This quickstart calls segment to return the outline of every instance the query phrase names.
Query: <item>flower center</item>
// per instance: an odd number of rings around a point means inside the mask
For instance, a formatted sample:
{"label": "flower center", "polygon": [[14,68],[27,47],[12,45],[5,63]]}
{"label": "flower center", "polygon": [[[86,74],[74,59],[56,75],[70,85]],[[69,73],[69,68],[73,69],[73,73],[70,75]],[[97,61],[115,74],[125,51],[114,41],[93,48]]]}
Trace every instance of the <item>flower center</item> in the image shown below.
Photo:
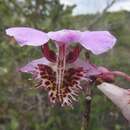
{"label": "flower center", "polygon": [[[48,91],[49,98],[52,103],[57,103],[63,106],[72,106],[72,100],[76,100],[75,95],[76,97],[82,88],[80,85],[80,81],[84,79],[85,79],[85,75],[86,73],[82,67],[70,67],[67,65],[72,63],[78,58],[80,51],[79,47],[74,48],[72,52],[67,53],[67,48],[66,44],[62,44],[58,45],[58,49],[57,53],[55,53],[51,50],[49,48],[47,44],[42,48],[42,49],[44,56],[50,61],[54,63],[55,63],[55,70],[53,66],[51,66],[42,64],[38,64],[37,68],[36,69],[36,77],[39,81],[37,85],[37,87],[43,88]],[[54,53],[54,57],[53,55]]]}

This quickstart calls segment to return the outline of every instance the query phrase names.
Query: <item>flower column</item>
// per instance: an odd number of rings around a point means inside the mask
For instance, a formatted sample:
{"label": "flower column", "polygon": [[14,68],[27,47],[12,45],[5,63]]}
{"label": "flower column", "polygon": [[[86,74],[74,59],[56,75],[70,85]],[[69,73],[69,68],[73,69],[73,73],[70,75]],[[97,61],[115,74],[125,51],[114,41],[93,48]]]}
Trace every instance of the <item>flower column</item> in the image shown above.
{"label": "flower column", "polygon": [[65,44],[62,44],[58,46],[58,50],[57,63],[56,79],[57,92],[57,96],[60,103],[61,102],[63,101],[62,96],[63,96],[61,92],[61,87],[63,87],[64,74],[65,70],[66,58],[66,48]]}

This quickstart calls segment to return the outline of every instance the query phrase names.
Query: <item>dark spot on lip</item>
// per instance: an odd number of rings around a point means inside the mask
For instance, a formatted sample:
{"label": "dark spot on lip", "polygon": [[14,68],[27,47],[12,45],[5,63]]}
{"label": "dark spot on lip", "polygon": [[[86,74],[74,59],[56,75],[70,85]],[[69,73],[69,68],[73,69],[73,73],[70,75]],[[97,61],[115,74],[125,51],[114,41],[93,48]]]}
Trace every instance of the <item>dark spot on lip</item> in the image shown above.
{"label": "dark spot on lip", "polygon": [[44,68],[44,65],[42,64],[38,64],[38,67]]}
{"label": "dark spot on lip", "polygon": [[46,70],[48,74],[53,74],[53,71],[49,66],[45,66]]}
{"label": "dark spot on lip", "polygon": [[41,70],[40,75],[45,75],[46,74],[43,70],[42,72]]}
{"label": "dark spot on lip", "polygon": [[46,79],[48,79],[48,76],[46,75],[42,75],[41,78]]}
{"label": "dark spot on lip", "polygon": [[72,100],[72,98],[69,94],[68,97],[68,98]]}
{"label": "dark spot on lip", "polygon": [[76,75],[82,77],[84,75],[79,73]]}
{"label": "dark spot on lip", "polygon": [[55,100],[55,97],[52,97],[52,100]]}
{"label": "dark spot on lip", "polygon": [[57,89],[53,86],[52,89],[53,91]]}
{"label": "dark spot on lip", "polygon": [[64,99],[66,96],[66,94],[63,94]]}
{"label": "dark spot on lip", "polygon": [[51,92],[50,95],[51,98],[53,96],[53,92]]}
{"label": "dark spot on lip", "polygon": [[76,69],[70,68],[68,71],[69,74],[71,75],[75,74],[76,71],[74,70]]}
{"label": "dark spot on lip", "polygon": [[53,81],[54,81],[54,78],[52,76],[48,76],[48,80]]}
{"label": "dark spot on lip", "polygon": [[77,80],[81,79],[78,77],[73,77],[73,79]]}
{"label": "dark spot on lip", "polygon": [[51,90],[51,87],[47,87],[48,90]]}
{"label": "dark spot on lip", "polygon": [[71,92],[69,88],[68,87],[65,89],[65,93]]}
{"label": "dark spot on lip", "polygon": [[56,84],[57,83],[53,82],[53,86],[56,86]]}
{"label": "dark spot on lip", "polygon": [[36,87],[38,87],[42,85],[42,81],[38,82],[35,86]]}
{"label": "dark spot on lip", "polygon": [[50,83],[51,82],[47,81],[46,80],[45,85],[49,85]]}
{"label": "dark spot on lip", "polygon": [[70,83],[73,85],[78,84],[78,82],[74,80]]}
{"label": "dark spot on lip", "polygon": [[64,105],[67,106],[67,103],[65,101]]}

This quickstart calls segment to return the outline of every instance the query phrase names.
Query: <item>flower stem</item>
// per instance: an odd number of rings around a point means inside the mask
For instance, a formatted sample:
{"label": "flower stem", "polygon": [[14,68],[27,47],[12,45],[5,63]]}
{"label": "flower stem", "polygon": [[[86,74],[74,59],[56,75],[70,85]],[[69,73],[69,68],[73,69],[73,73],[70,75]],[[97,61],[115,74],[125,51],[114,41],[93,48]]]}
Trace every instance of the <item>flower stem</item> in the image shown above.
{"label": "flower stem", "polygon": [[[81,130],[88,130],[89,128],[90,115],[91,111],[91,106],[92,96],[92,92],[91,88],[88,83],[84,84],[85,87],[84,88],[85,97],[84,106],[84,112],[82,118]],[[90,57],[89,52],[85,52],[85,60],[90,60]]]}
{"label": "flower stem", "polygon": [[92,97],[91,92],[92,94],[91,90],[92,89],[88,86],[85,92],[85,101],[84,106],[85,104],[85,108],[82,119],[81,130],[87,130],[89,126],[90,119],[91,105]]}

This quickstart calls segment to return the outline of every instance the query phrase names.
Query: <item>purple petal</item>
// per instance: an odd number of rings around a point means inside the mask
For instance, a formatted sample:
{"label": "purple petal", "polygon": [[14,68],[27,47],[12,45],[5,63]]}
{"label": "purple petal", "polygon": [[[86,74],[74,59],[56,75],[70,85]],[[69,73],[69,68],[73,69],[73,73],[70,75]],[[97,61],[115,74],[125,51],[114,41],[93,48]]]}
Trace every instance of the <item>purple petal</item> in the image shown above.
{"label": "purple petal", "polygon": [[48,42],[49,39],[46,33],[43,32],[32,28],[24,27],[12,27],[14,28],[10,28],[6,29],[6,34],[15,38],[15,39],[18,43],[20,46],[29,45],[35,46],[39,46],[44,44]]}
{"label": "purple petal", "polygon": [[78,58],[75,62],[71,64],[71,66],[76,67],[83,67],[85,71],[86,69],[87,73],[86,77],[92,76],[96,76],[102,73],[98,68],[98,67],[93,64],[92,64],[88,61],[87,60],[85,61],[83,60]]}
{"label": "purple petal", "polygon": [[48,65],[48,66],[54,63],[50,63],[46,58],[39,58],[41,59],[34,60],[23,67],[19,69],[18,70],[18,71],[28,73],[33,73],[36,69],[37,65],[40,64]]}
{"label": "purple petal", "polygon": [[81,45],[82,45],[87,49],[91,51],[93,53],[97,55],[108,51],[110,49],[114,47],[112,46],[114,46],[116,42],[116,38],[107,31],[95,31],[91,32],[89,31],[85,31],[85,33],[84,31],[80,40]]}
{"label": "purple petal", "polygon": [[69,30],[66,29],[62,30],[54,32],[49,32],[48,35],[49,38],[58,42],[65,43],[78,42],[79,41],[81,32],[79,31],[73,30]]}

